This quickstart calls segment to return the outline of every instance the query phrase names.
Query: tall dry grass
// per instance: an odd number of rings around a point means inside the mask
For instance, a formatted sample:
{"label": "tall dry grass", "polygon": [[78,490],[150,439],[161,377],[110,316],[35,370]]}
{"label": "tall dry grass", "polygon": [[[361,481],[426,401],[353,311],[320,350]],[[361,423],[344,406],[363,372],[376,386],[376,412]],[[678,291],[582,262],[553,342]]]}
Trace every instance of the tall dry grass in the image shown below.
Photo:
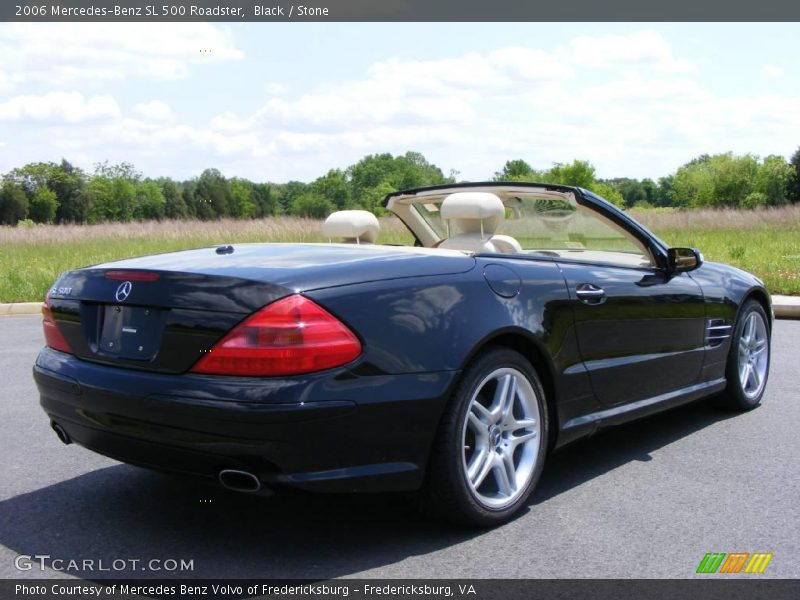
{"label": "tall dry grass", "polygon": [[[320,231],[322,222],[314,219],[282,216],[253,220],[224,219],[213,221],[174,220],[118,223],[105,223],[93,225],[40,225],[29,227],[16,227],[0,226],[0,246],[16,244],[67,244],[77,242],[103,240],[133,240],[140,239],[196,242],[200,240],[213,240],[208,244],[231,242],[311,242],[324,241]],[[381,222],[382,238],[394,238],[408,234],[407,230],[396,218],[383,218]]]}
{"label": "tall dry grass", "polygon": [[[111,223],[96,225],[57,225],[26,228],[0,227],[0,302],[39,300],[62,271],[128,257],[229,243],[264,242],[327,242],[320,230],[321,221],[291,217],[278,217],[252,221],[224,220],[207,222],[193,221],[172,221],[133,223]],[[684,211],[659,209],[631,211],[633,216],[671,245],[699,247],[708,259],[733,264],[760,276],[772,293],[800,294],[800,205],[754,211],[732,210],[702,210]],[[399,220],[392,218],[381,219],[380,242],[412,244],[413,240]]]}
{"label": "tall dry grass", "polygon": [[[55,225],[24,228],[0,227],[0,302],[40,300],[61,272],[79,267],[143,255],[211,246],[224,243],[281,242],[320,242],[328,240],[320,233],[321,221],[290,217],[279,217],[248,221],[228,219],[207,222],[195,221],[178,221],[115,223],[92,225]],[[397,219],[382,219],[381,241],[385,243],[413,243],[411,236]]]}
{"label": "tall dry grass", "polygon": [[784,229],[797,228],[800,224],[800,205],[792,205],[752,210],[730,209],[703,209],[687,210],[665,209],[633,209],[629,212],[634,218],[652,230],[723,230],[727,229],[744,231],[767,228]]}

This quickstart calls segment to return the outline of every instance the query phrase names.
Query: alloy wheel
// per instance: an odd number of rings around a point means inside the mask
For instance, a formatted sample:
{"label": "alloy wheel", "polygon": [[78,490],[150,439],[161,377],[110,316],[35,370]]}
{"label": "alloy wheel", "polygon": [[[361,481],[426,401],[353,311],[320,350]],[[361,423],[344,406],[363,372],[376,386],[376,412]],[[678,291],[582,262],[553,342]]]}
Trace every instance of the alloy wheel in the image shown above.
{"label": "alloy wheel", "polygon": [[462,428],[463,451],[462,464],[466,481],[476,500],[487,508],[501,509],[511,505],[524,493],[535,469],[538,455],[541,449],[541,418],[538,399],[533,387],[524,374],[515,369],[506,367],[494,370],[482,380],[471,398]]}
{"label": "alloy wheel", "polygon": [[753,398],[759,395],[762,391],[766,381],[769,361],[769,342],[766,324],[760,314],[754,311],[748,315],[742,328],[738,344],[738,368],[739,378],[742,390],[747,398]]}

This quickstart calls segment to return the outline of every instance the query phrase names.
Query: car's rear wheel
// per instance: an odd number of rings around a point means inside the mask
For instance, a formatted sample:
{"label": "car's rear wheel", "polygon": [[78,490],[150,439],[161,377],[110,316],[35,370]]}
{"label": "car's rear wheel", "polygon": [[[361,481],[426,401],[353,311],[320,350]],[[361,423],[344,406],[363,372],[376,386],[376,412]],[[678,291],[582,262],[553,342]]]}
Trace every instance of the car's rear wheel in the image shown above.
{"label": "car's rear wheel", "polygon": [[548,420],[544,393],[537,373],[524,357],[512,350],[497,347],[480,355],[468,366],[449,403],[442,421],[430,462],[422,497],[425,511],[450,520],[480,525],[496,525],[509,519],[525,502],[534,488],[542,470],[546,450]]}
{"label": "car's rear wheel", "polygon": [[727,387],[721,398],[724,407],[736,410],[749,410],[759,405],[765,390],[769,372],[770,360],[770,334],[767,316],[761,304],[754,300],[749,300],[742,307],[734,331],[726,369]]}

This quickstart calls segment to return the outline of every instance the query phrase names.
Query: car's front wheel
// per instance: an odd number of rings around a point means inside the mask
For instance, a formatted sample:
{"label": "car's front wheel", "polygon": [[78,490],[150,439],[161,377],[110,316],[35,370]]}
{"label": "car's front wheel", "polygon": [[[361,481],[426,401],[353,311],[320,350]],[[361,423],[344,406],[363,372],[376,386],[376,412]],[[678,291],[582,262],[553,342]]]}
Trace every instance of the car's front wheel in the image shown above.
{"label": "car's front wheel", "polygon": [[479,355],[467,368],[450,401],[440,427],[430,462],[422,497],[425,511],[450,520],[480,525],[496,525],[509,519],[528,498],[540,476],[547,446],[547,410],[543,389],[536,371],[522,355],[509,349],[496,348]]}
{"label": "car's front wheel", "polygon": [[723,405],[727,408],[735,410],[750,410],[760,404],[766,387],[770,364],[770,338],[769,321],[761,304],[754,300],[749,300],[742,306],[734,331],[726,369],[727,387],[722,396]]}

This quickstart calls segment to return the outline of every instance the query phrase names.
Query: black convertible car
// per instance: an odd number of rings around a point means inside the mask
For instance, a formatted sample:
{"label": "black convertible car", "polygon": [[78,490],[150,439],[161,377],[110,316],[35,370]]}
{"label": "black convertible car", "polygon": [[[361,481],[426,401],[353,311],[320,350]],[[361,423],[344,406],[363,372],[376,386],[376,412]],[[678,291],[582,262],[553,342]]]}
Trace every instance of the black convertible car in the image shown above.
{"label": "black convertible car", "polygon": [[527,501],[550,450],[602,428],[711,395],[729,408],[746,411],[760,404],[768,377],[772,312],[769,296],[758,278],[732,267],[706,262],[695,248],[671,248],[611,204],[584,189],[546,184],[485,183],[440,186],[389,194],[385,207],[403,222],[416,240],[415,246],[381,245],[378,219],[363,210],[334,212],[322,227],[331,244],[236,244],[119,261],[64,273],[49,292],[43,309],[46,344],[33,367],[42,405],[60,439],[133,464],[217,480],[226,487],[251,493],[284,485],[325,492],[416,491],[423,509],[450,519],[485,525],[505,521]]}

